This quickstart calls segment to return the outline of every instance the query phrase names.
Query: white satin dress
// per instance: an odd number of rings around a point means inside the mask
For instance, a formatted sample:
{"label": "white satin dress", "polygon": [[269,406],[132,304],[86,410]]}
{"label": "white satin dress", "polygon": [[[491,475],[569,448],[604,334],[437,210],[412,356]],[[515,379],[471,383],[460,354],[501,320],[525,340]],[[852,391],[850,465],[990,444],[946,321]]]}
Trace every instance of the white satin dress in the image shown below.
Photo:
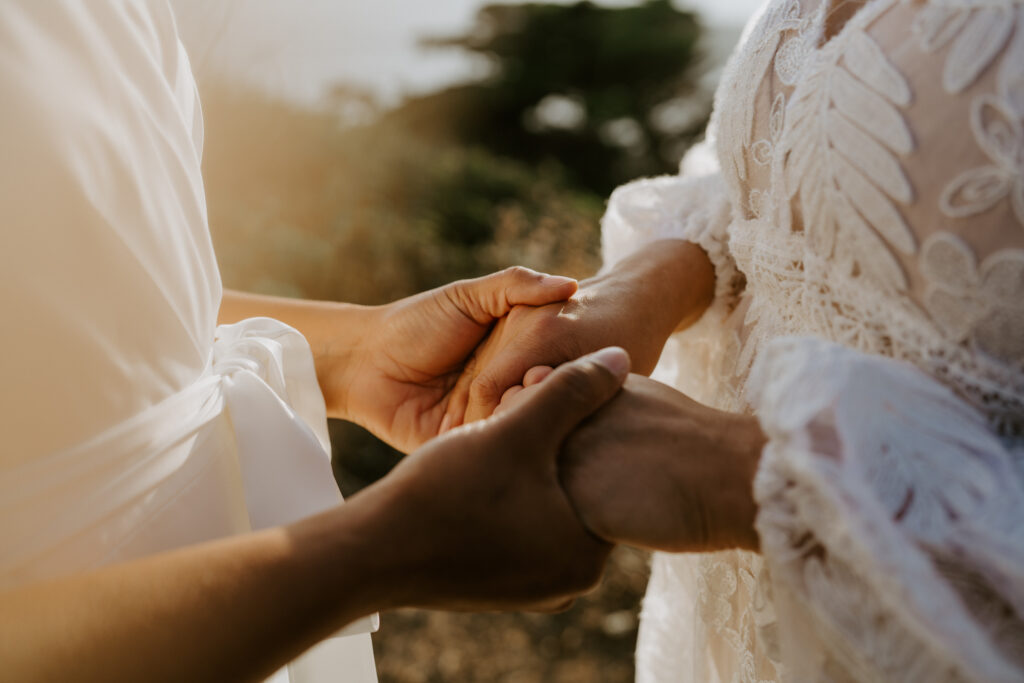
{"label": "white satin dress", "polygon": [[[0,254],[0,314],[3,324],[0,384],[0,588],[71,573],[208,540],[293,521],[341,503],[329,465],[325,410],[308,344],[297,331],[275,320],[255,319],[217,328],[222,286],[209,235],[200,162],[204,129],[194,81],[166,1],[6,0],[0,4],[0,204],[3,220]],[[274,676],[274,681],[376,681],[370,637],[377,619],[366,619],[345,629],[351,635],[328,640]]]}

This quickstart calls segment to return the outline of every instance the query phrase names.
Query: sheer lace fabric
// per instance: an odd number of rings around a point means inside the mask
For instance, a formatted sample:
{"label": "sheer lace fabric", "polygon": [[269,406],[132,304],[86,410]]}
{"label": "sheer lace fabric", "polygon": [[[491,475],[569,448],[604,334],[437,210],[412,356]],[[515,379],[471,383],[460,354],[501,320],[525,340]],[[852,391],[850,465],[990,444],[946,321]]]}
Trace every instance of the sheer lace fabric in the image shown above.
{"label": "sheer lace fabric", "polygon": [[1024,559],[1022,474],[1024,418],[1024,4],[1010,0],[870,0],[853,13],[827,0],[782,0],[770,3],[749,29],[719,88],[711,139],[720,167],[677,177],[642,181],[616,191],[604,224],[606,253],[612,259],[644,240],[673,236],[702,243],[717,266],[719,299],[697,325],[670,342],[657,375],[693,396],[722,409],[757,412],[770,438],[757,483],[764,558],[746,553],[656,557],[638,647],[638,680],[726,681],[811,680],[1020,680],[1024,675]]}

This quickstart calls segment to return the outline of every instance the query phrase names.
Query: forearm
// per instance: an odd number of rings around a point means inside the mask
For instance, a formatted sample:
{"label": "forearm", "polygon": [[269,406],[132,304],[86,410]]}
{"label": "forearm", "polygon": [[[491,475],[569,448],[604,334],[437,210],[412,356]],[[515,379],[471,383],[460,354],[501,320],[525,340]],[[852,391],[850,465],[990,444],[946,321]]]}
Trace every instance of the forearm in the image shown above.
{"label": "forearm", "polygon": [[712,301],[715,285],[715,274],[713,265],[701,247],[691,242],[678,239],[666,239],[650,243],[618,262],[613,269],[583,283],[587,287],[609,285],[630,287],[638,304],[656,318],[658,323],[673,329],[684,327],[697,319]]}
{"label": "forearm", "polygon": [[309,344],[313,354],[317,375],[330,417],[346,417],[348,399],[343,390],[347,382],[337,380],[350,365],[354,354],[368,335],[376,317],[377,308],[344,303],[303,300],[252,294],[228,290],[224,292],[218,319],[218,324],[227,324],[253,317],[269,317],[282,321],[301,332]]}
{"label": "forearm", "polygon": [[0,595],[0,655],[6,679],[24,681],[51,680],[102,681],[111,680],[180,681],[256,680],[266,676],[336,629],[361,616],[388,607],[388,574],[369,566],[378,555],[373,539],[379,539],[370,506],[352,503],[294,525],[184,549],[64,579],[12,590]]}
{"label": "forearm", "polygon": [[618,323],[607,332],[612,336],[603,343],[620,345],[630,351],[638,370],[648,372],[665,341],[674,332],[685,328],[697,320],[712,302],[715,286],[715,270],[705,252],[697,244],[677,239],[668,239],[650,243],[616,264],[614,268],[582,283],[578,298],[585,302],[589,298],[613,302],[621,310],[606,319]]}

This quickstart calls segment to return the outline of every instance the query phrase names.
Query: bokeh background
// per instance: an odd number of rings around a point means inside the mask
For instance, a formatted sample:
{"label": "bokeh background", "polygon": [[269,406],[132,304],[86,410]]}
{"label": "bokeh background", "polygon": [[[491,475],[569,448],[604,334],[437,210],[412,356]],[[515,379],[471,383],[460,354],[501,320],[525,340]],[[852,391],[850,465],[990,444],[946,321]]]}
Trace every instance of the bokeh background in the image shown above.
{"label": "bokeh background", "polygon": [[[758,0],[656,0],[490,4],[481,0],[171,0],[199,82],[206,124],[204,167],[210,222],[225,286],[254,292],[375,304],[514,264],[584,278],[599,268],[599,220],[611,189],[636,177],[673,172],[686,149],[703,134],[718,74]],[[601,588],[560,615],[460,615],[410,610],[385,616],[374,643],[382,683],[486,681],[514,683],[631,682],[640,602],[648,575],[648,557],[640,551],[616,550]],[[334,468],[346,496],[384,475],[402,456],[353,425],[333,420]]]}

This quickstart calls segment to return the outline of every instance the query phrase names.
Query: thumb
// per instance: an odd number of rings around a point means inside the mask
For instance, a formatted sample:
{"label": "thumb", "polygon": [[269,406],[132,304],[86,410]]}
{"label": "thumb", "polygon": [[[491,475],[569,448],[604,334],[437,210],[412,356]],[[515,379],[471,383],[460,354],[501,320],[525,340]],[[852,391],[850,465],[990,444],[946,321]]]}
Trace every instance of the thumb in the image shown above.
{"label": "thumb", "polygon": [[460,310],[479,324],[489,324],[492,320],[506,316],[515,305],[539,306],[566,300],[578,290],[578,283],[572,278],[543,274],[521,266],[515,266],[484,277],[454,283],[448,287],[449,297]]}
{"label": "thumb", "polygon": [[630,360],[626,351],[617,347],[609,347],[559,366],[544,382],[531,389],[534,393],[503,415],[517,432],[529,440],[562,442],[579,424],[616,395],[629,373]]}

